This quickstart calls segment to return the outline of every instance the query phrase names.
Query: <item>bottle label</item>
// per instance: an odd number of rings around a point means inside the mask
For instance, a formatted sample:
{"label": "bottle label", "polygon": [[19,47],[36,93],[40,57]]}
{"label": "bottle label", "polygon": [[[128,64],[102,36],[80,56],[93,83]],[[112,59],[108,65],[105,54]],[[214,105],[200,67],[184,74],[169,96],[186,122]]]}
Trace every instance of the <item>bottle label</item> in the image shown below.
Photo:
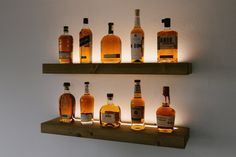
{"label": "bottle label", "polygon": [[131,107],[131,118],[132,122],[139,123],[140,123],[143,118],[144,120],[144,106],[137,106],[135,107]]}
{"label": "bottle label", "polygon": [[61,118],[66,119],[70,119],[72,117],[68,115],[61,115]]}
{"label": "bottle label", "polygon": [[120,54],[104,54],[104,58],[120,58]]}
{"label": "bottle label", "polygon": [[83,122],[87,122],[92,121],[93,117],[93,114],[91,113],[81,113],[81,121]]}
{"label": "bottle label", "polygon": [[64,52],[60,51],[59,54],[59,59],[71,59],[72,57],[72,52]]}
{"label": "bottle label", "polygon": [[170,35],[166,36],[158,36],[158,50],[163,49],[177,49],[177,36],[173,35],[172,36]]}
{"label": "bottle label", "polygon": [[131,56],[132,60],[138,60],[142,58],[143,54],[142,48],[143,38],[141,34],[142,33],[132,33],[131,36]]}
{"label": "bottle label", "polygon": [[165,59],[165,58],[168,59],[169,58],[170,59],[175,57],[172,55],[160,55],[160,58]]}
{"label": "bottle label", "polygon": [[116,115],[117,117],[116,113],[112,112],[106,112],[101,115],[102,121],[102,122],[109,123],[114,123],[116,120]]}
{"label": "bottle label", "polygon": [[81,59],[86,59],[88,57],[86,56],[81,56]]}
{"label": "bottle label", "polygon": [[160,127],[173,128],[174,126],[175,117],[173,116],[164,116],[158,115],[156,116],[157,120],[157,126]]}
{"label": "bottle label", "polygon": [[80,38],[80,48],[82,46],[89,47],[89,45],[91,41],[91,37],[90,36],[86,36],[82,38]]}

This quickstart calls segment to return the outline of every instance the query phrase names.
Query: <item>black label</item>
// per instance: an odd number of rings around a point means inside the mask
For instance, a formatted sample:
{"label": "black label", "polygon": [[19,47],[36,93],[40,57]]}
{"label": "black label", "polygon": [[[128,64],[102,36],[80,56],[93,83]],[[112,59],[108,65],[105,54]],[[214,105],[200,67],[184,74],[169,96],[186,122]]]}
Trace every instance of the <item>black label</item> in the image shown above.
{"label": "black label", "polygon": [[160,58],[173,58],[173,55],[161,55]]}
{"label": "black label", "polygon": [[86,36],[80,39],[80,46],[89,46],[89,44],[91,40],[90,41],[90,36]]}
{"label": "black label", "polygon": [[104,58],[120,58],[120,54],[104,54]]}

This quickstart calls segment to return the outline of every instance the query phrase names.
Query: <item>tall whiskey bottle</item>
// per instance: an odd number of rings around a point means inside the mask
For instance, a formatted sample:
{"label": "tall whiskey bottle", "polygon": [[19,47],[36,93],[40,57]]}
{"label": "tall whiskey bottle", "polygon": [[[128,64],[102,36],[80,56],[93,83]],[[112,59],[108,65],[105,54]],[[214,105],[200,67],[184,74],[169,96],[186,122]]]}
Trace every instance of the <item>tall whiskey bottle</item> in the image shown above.
{"label": "tall whiskey bottle", "polygon": [[142,28],[141,29],[140,20],[140,11],[141,10],[137,9],[135,11],[135,20],[134,27],[131,32],[131,62],[134,63],[142,63],[144,60],[144,32]]}
{"label": "tall whiskey bottle", "polygon": [[80,103],[81,119],[81,123],[86,125],[87,124],[93,124],[93,120],[94,104],[94,98],[89,92],[89,82],[85,82],[84,85],[85,83],[85,91],[84,95],[80,97]]}
{"label": "tall whiskey bottle", "polygon": [[121,116],[121,111],[119,106],[114,104],[113,101],[113,93],[108,93],[107,96],[107,104],[103,105],[100,110],[100,115],[99,113],[100,125],[103,127],[109,127],[116,128],[120,126],[120,120],[121,122],[120,114]]}
{"label": "tall whiskey bottle", "polygon": [[163,95],[165,99],[163,103],[162,102],[161,107],[158,108],[156,112],[157,123],[157,127],[159,132],[168,133],[174,132],[173,131],[174,127],[175,115],[175,111],[174,109],[170,107],[170,99],[169,88],[168,86],[164,86],[163,89]]}
{"label": "tall whiskey bottle", "polygon": [[68,63],[72,63],[73,62],[72,58],[73,58],[72,52],[73,54],[73,38],[70,34],[69,36],[69,28],[68,26],[64,26],[64,34],[60,35],[59,39],[58,40],[59,46],[58,44],[59,48],[59,63],[64,64]]}
{"label": "tall whiskey bottle", "polygon": [[142,100],[141,91],[140,80],[135,80],[134,83],[135,81],[134,93],[134,97],[131,101],[131,129],[134,130],[143,130],[145,128],[144,119],[145,103],[143,99]]}
{"label": "tall whiskey bottle", "polygon": [[178,35],[176,31],[172,30],[171,29],[171,19],[169,18],[164,18],[166,19],[162,19],[162,23],[164,23],[164,30],[157,33],[158,47],[158,53],[157,51],[158,59],[157,57],[158,62],[162,63],[164,62],[169,63],[174,62],[172,63],[178,62],[178,54],[177,50],[178,44]]}
{"label": "tall whiskey bottle", "polygon": [[113,23],[108,23],[108,27],[109,27],[108,31],[108,35],[104,36],[101,41],[101,62],[104,63],[120,63],[121,61],[121,41],[119,37],[115,35],[114,34],[113,27]]}
{"label": "tall whiskey bottle", "polygon": [[70,93],[69,88],[70,84],[69,82],[65,82],[64,85],[64,93],[60,96],[59,101],[59,106],[60,122],[62,122],[69,123],[73,121],[75,110],[75,97]]}
{"label": "tall whiskey bottle", "polygon": [[84,18],[83,21],[83,27],[80,32],[79,35],[80,41],[79,39],[80,43],[80,63],[92,63],[92,32],[89,27],[88,22],[88,18]]}

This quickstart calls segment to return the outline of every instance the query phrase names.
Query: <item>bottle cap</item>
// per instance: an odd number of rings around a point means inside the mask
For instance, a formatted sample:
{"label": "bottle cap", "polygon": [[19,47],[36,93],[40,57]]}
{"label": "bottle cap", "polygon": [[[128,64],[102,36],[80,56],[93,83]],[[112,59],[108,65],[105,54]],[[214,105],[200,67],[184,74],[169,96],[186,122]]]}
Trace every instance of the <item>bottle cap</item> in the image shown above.
{"label": "bottle cap", "polygon": [[114,23],[110,22],[108,23],[109,29],[108,30],[108,34],[113,34],[113,27]]}
{"label": "bottle cap", "polygon": [[161,22],[164,23],[164,27],[170,27],[171,25],[171,18],[164,18],[164,20],[163,18]]}
{"label": "bottle cap", "polygon": [[107,93],[107,97],[113,97],[113,93]]}
{"label": "bottle cap", "polygon": [[140,10],[139,9],[135,9],[135,16],[140,16]]}
{"label": "bottle cap", "polygon": [[84,18],[83,21],[84,24],[88,24],[88,18]]}
{"label": "bottle cap", "polygon": [[68,26],[64,26],[64,32],[68,32],[69,31],[69,27]]}
{"label": "bottle cap", "polygon": [[134,80],[135,83],[140,83],[142,81],[140,80]]}
{"label": "bottle cap", "polygon": [[163,96],[169,96],[169,86],[164,86],[163,89]]}
{"label": "bottle cap", "polygon": [[70,86],[70,82],[64,82],[63,86],[68,87]]}
{"label": "bottle cap", "polygon": [[90,83],[88,82],[84,82],[84,84],[88,85]]}

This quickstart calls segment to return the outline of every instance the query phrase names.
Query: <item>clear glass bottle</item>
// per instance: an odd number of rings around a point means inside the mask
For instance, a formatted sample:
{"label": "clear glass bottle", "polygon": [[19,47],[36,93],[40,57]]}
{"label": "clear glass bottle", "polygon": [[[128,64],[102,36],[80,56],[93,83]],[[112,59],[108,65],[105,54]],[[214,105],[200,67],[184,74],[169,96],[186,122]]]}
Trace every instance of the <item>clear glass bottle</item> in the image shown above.
{"label": "clear glass bottle", "polygon": [[120,126],[120,122],[121,120],[120,115],[121,117],[121,111],[119,106],[114,104],[113,101],[113,93],[108,93],[107,96],[107,104],[103,105],[100,110],[99,118],[100,120],[100,125],[103,127],[109,127],[116,128]]}
{"label": "clear glass bottle", "polygon": [[165,99],[163,103],[161,105],[157,110],[156,113],[157,123],[157,127],[159,132],[168,133],[172,133],[174,129],[175,114],[175,110],[174,109],[170,107],[170,99],[169,88],[168,86],[164,86],[163,89],[163,95]]}
{"label": "clear glass bottle", "polygon": [[157,59],[159,63],[173,63],[178,62],[178,54],[177,50],[178,46],[178,34],[176,31],[172,30],[171,29],[171,19],[169,18],[164,18],[166,19],[162,19],[162,23],[164,23],[164,30],[161,31],[157,33],[158,47],[157,54],[158,58]]}
{"label": "clear glass bottle", "polygon": [[101,62],[104,63],[120,63],[121,61],[121,42],[120,38],[116,35],[114,35],[113,26],[115,24],[111,23],[108,23],[109,28],[108,31],[108,35],[104,36],[101,41]]}
{"label": "clear glass bottle", "polygon": [[144,32],[142,28],[141,29],[140,20],[140,11],[141,10],[137,9],[135,11],[135,20],[134,27],[131,32],[131,62],[134,63],[143,63],[144,61]]}
{"label": "clear glass bottle", "polygon": [[92,32],[89,27],[88,20],[88,18],[84,18],[83,21],[83,27],[80,32],[79,34],[80,48],[80,63],[92,63]]}
{"label": "clear glass bottle", "polygon": [[134,130],[143,130],[145,127],[144,117],[145,109],[145,102],[142,97],[141,95],[141,91],[140,80],[135,80],[134,95],[133,99],[131,101],[131,129]]}
{"label": "clear glass bottle", "polygon": [[94,98],[89,92],[89,82],[85,82],[84,85],[85,83],[85,91],[84,96],[83,94],[80,98],[80,105],[81,119],[81,123],[84,125],[88,124],[89,125],[93,124],[93,120],[94,106]]}
{"label": "clear glass bottle", "polygon": [[70,34],[69,36],[69,28],[68,26],[64,26],[64,34],[60,35],[60,36],[58,40],[59,52],[59,63],[63,64],[72,63],[73,61],[73,38]]}
{"label": "clear glass bottle", "polygon": [[66,82],[62,85],[64,85],[64,93],[60,96],[59,101],[59,106],[60,122],[62,122],[68,123],[72,122],[75,114],[75,97],[70,93],[69,89],[70,83],[68,82]]}

